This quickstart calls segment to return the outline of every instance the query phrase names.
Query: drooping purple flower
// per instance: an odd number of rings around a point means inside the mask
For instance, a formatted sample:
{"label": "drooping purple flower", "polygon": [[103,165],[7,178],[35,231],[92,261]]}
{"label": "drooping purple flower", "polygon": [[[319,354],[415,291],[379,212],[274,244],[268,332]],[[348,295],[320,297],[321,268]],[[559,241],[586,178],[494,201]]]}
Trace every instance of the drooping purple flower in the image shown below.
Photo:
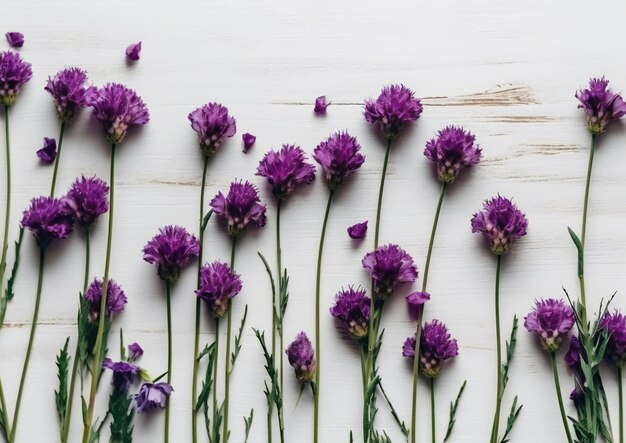
{"label": "drooping purple flower", "polygon": [[[114,279],[109,279],[107,286],[107,293],[106,308],[105,315],[109,316],[114,313],[122,312],[127,302],[127,298],[121,286]],[[95,278],[89,286],[84,295],[85,300],[88,302],[90,310],[90,319],[96,322],[99,317],[103,288],[103,281],[97,278]]]}
{"label": "drooping purple flower", "polygon": [[483,208],[480,212],[474,214],[471,223],[473,233],[481,233],[487,241],[495,254],[500,255],[506,253],[512,244],[527,233],[528,222],[525,216],[510,199],[498,195],[490,200],[485,201]]}
{"label": "drooping purple flower", "polygon": [[376,100],[368,99],[365,102],[365,107],[364,116],[368,123],[377,125],[381,130],[383,135],[386,139],[391,140],[397,137],[404,124],[418,119],[423,109],[420,100],[414,97],[414,93],[403,85],[391,85],[383,87],[380,94]]}
{"label": "drooping purple flower", "polygon": [[571,368],[575,368],[580,361],[581,344],[577,336],[572,336],[570,340],[570,345],[568,350],[565,355],[564,359],[567,365]]}
{"label": "drooping purple flower", "polygon": [[8,32],[5,34],[7,41],[11,47],[16,48],[20,48],[23,46],[25,39],[23,34],[19,32]]}
{"label": "drooping purple flower", "polygon": [[367,220],[361,223],[357,223],[347,228],[348,235],[353,239],[358,240],[364,239],[366,236],[368,226],[368,222]]}
{"label": "drooping purple flower", "polygon": [[251,223],[258,227],[263,227],[266,222],[266,206],[260,203],[260,199],[256,187],[249,182],[236,181],[231,183],[227,197],[220,192],[211,200],[210,205],[214,212],[226,223],[228,232],[231,236],[235,237],[241,234],[247,227]]}
{"label": "drooping purple flower", "polygon": [[331,190],[336,189],[349,175],[363,164],[365,157],[359,152],[361,147],[358,143],[356,138],[345,132],[335,132],[326,140],[322,142],[316,147],[312,156],[316,162],[320,164],[325,182]]}
{"label": "drooping purple flower", "polygon": [[130,45],[126,48],[125,53],[127,58],[132,61],[136,61],[139,60],[142,47],[142,43],[140,40],[138,43],[134,43]]}
{"label": "drooping purple flower", "polygon": [[244,133],[243,135],[242,133],[243,147],[243,151],[244,153],[248,153],[256,141],[256,136],[252,134],[248,133]]}
{"label": "drooping purple flower", "polygon": [[426,302],[430,300],[431,296],[428,292],[414,292],[405,297],[406,299],[409,312],[412,316],[417,317],[422,307]]}
{"label": "drooping purple flower", "polygon": [[257,169],[256,175],[261,176],[266,178],[272,189],[272,193],[277,199],[282,200],[286,199],[288,195],[292,193],[299,184],[311,184],[315,177],[315,167],[307,162],[305,153],[299,146],[284,144],[279,151],[271,150],[265,154]]}
{"label": "drooping purple flower", "polygon": [[117,391],[128,391],[129,386],[134,383],[136,377],[139,372],[139,367],[124,361],[114,362],[109,358],[103,358],[102,367],[111,370],[113,373],[112,384]]}
{"label": "drooping purple flower", "polygon": [[146,412],[146,413],[159,408],[165,408],[168,398],[174,390],[172,386],[167,383],[161,382],[159,383],[144,383],[141,387],[139,393],[135,396],[136,408],[139,413]]}
{"label": "drooping purple flower", "polygon": [[37,150],[36,154],[38,158],[42,161],[46,163],[53,163],[56,158],[57,154],[57,149],[56,140],[53,138],[44,137],[43,142],[43,147]]}
{"label": "drooping purple flower", "polygon": [[569,332],[575,323],[574,312],[570,305],[566,304],[563,300],[549,299],[545,300],[537,300],[533,309],[525,318],[524,326],[529,332],[533,332],[539,335],[543,348],[550,352],[554,352],[559,349],[563,339],[563,335]]}
{"label": "drooping purple flower", "polygon": [[32,73],[31,64],[22,60],[21,55],[14,51],[4,51],[0,53],[0,104],[7,106],[14,104],[18,95],[22,88],[32,77]]}
{"label": "drooping purple flower", "polygon": [[60,200],[46,196],[41,196],[31,200],[29,208],[23,212],[23,217],[21,221],[21,225],[30,230],[36,240],[39,247],[43,249],[47,247],[53,239],[65,239],[72,232],[74,222],[73,217],[64,211]]}
{"label": "drooping purple flower", "polygon": [[349,286],[347,290],[343,289],[336,294],[335,299],[335,303],[330,309],[331,315],[340,321],[352,338],[358,341],[367,337],[370,312],[370,298],[366,295],[366,291],[360,287],[355,290],[353,286]]}
{"label": "drooping purple flower", "polygon": [[588,89],[582,89],[576,92],[575,96],[580,102],[577,108],[582,108],[586,114],[587,122],[587,128],[590,133],[595,135],[604,132],[609,124],[619,119],[626,114],[626,104],[623,100],[621,94],[615,93],[608,87],[609,81],[603,78],[591,78]]}
{"label": "drooping purple flower", "polygon": [[481,150],[475,142],[475,136],[461,127],[452,126],[448,126],[438,132],[437,138],[430,140],[426,145],[424,153],[427,159],[433,162],[436,166],[437,173],[440,180],[445,183],[452,183],[462,169],[478,164],[481,157]]}
{"label": "drooping purple flower", "polygon": [[207,156],[214,154],[225,139],[233,136],[236,132],[236,122],[235,118],[229,115],[226,107],[218,103],[209,103],[192,111],[188,116],[192,129],[197,132],[201,151]]}
{"label": "drooping purple flower", "polygon": [[131,361],[136,361],[144,352],[142,348],[138,343],[135,342],[128,345],[129,359]]}
{"label": "drooping purple flower", "polygon": [[108,211],[109,205],[108,197],[109,189],[107,183],[97,177],[89,177],[81,176],[73,182],[66,196],[61,199],[64,206],[69,213],[71,213],[78,223],[84,229],[89,229],[93,226],[100,216]]}
{"label": "drooping purple flower", "polygon": [[76,67],[68,67],[56,73],[54,77],[48,77],[47,83],[44,89],[52,95],[58,119],[63,123],[69,122],[80,108],[91,105],[96,99],[98,95],[97,88],[93,86],[87,86],[87,75],[85,71]]}
{"label": "drooping purple flower", "polygon": [[226,312],[228,308],[230,299],[236,296],[242,290],[242,282],[240,276],[232,271],[229,265],[218,261],[203,266],[200,271],[200,283],[199,288],[195,291],[198,297],[206,301],[212,315],[216,318],[221,318]]}
{"label": "drooping purple flower", "polygon": [[365,255],[362,261],[362,264],[374,282],[374,299],[385,300],[391,296],[394,288],[397,284],[414,282],[417,278],[418,272],[411,256],[404,250],[397,245],[393,244],[381,246],[376,250]]}
{"label": "drooping purple flower", "polygon": [[305,332],[300,332],[293,341],[287,348],[285,352],[288,358],[290,365],[294,368],[298,381],[303,382],[309,382],[314,380],[316,369],[316,362],[312,345]]}
{"label": "drooping purple flower", "polygon": [[182,268],[189,262],[191,258],[198,256],[200,247],[198,241],[194,235],[187,232],[186,229],[180,226],[168,225],[159,229],[159,233],[150,240],[143,249],[144,254],[143,258],[146,262],[157,265],[158,274],[161,279],[171,282],[177,281],[180,275]]}
{"label": "drooping purple flower", "polygon": [[[425,323],[422,331],[420,343],[420,360],[419,364],[420,370],[425,377],[432,378],[436,377],[440,374],[442,363],[458,355],[458,345],[456,339],[451,338],[451,336],[446,325],[438,320]],[[403,347],[403,356],[409,358],[414,358],[416,341],[414,336],[410,336],[405,341]]]}
{"label": "drooping purple flower", "polygon": [[605,330],[608,335],[608,344],[605,353],[605,359],[609,362],[617,367],[622,367],[626,361],[626,316],[617,310],[613,313],[605,313],[602,318],[599,324],[599,328]]}
{"label": "drooping purple flower", "polygon": [[330,104],[327,100],[326,96],[318,96],[315,101],[314,112],[317,114],[322,114],[326,113],[327,108]]}
{"label": "drooping purple flower", "polygon": [[97,90],[97,96],[91,105],[94,109],[93,115],[104,127],[107,140],[113,144],[118,144],[123,141],[127,133],[128,128],[132,126],[145,124],[150,120],[149,112],[145,104],[135,91],[123,85],[116,83],[109,83]]}

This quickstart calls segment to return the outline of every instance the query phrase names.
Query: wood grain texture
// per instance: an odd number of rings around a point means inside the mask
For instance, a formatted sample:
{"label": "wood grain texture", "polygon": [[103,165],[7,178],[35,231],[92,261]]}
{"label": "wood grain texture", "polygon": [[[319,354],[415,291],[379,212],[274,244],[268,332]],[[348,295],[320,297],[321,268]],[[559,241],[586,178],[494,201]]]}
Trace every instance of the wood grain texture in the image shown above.
{"label": "wood grain texture", "polygon": [[[402,82],[424,97],[425,110],[418,123],[404,132],[391,154],[381,234],[382,241],[401,243],[422,268],[439,186],[421,150],[439,128],[452,123],[470,128],[483,148],[484,162],[453,185],[444,203],[429,280],[432,297],[426,317],[445,320],[460,343],[460,356],[438,380],[439,433],[443,436],[448,404],[465,378],[468,382],[452,442],[485,442],[490,428],[495,387],[492,300],[495,260],[469,228],[469,219],[486,198],[498,193],[513,197],[530,219],[529,233],[502,263],[502,322],[507,329],[514,314],[523,316],[537,297],[560,296],[562,285],[576,294],[576,255],[565,226],[579,227],[589,140],[573,94],[591,76],[607,75],[615,89],[626,86],[626,60],[614,50],[624,39],[625,3],[617,0],[496,2],[414,1],[180,1],[108,2],[5,0],[0,15],[0,30],[21,30],[27,39],[21,55],[33,64],[34,76],[13,109],[11,124],[14,176],[14,224],[32,196],[47,192],[52,171],[34,157],[44,135],[57,137],[58,127],[49,96],[42,90],[47,77],[68,64],[85,68],[96,85],[115,80],[135,88],[149,104],[152,120],[146,127],[132,132],[119,150],[112,274],[124,287],[129,298],[128,310],[116,320],[113,335],[123,326],[127,341],[139,341],[147,352],[140,362],[155,375],[165,370],[165,298],[153,268],[141,260],[142,245],[164,224],[182,224],[195,231],[202,160],[186,117],[189,111],[209,101],[223,102],[237,119],[238,133],[210,164],[206,197],[226,188],[233,178],[249,179],[261,186],[266,201],[270,194],[253,172],[264,152],[283,143],[298,143],[309,152],[332,131],[346,129],[358,137],[367,157],[365,165],[337,196],[328,229],[322,288],[323,306],[330,307],[335,292],[347,284],[367,284],[359,260],[372,246],[372,237],[355,244],[346,235],[347,226],[374,217],[379,176],[384,150],[381,140],[362,118],[362,99],[377,95],[382,84]],[[50,249],[38,332],[18,432],[20,442],[55,442],[58,431],[53,399],[55,380],[54,356],[67,336],[75,337],[75,300],[82,283],[83,241],[77,236]],[[626,259],[626,205],[623,200],[626,129],[617,124],[601,140],[596,159],[590,205],[586,275],[591,306],[617,290],[616,305],[622,305]],[[327,193],[320,180],[284,205],[283,260],[291,275],[291,298],[286,325],[287,341],[300,330],[313,331],[315,257]],[[504,408],[517,392],[524,407],[511,441],[533,443],[564,441],[547,356],[522,328]],[[360,436],[361,402],[358,355],[337,331],[330,316],[322,316],[324,363],[321,399],[321,442],[345,442],[351,428]],[[33,240],[27,235],[14,301],[8,306],[7,326],[0,334],[0,368],[10,406],[14,401],[34,299],[37,255]],[[190,442],[189,412],[195,273],[191,266],[174,289],[175,362],[172,404],[173,442]],[[275,207],[269,203],[269,227],[242,240],[237,260],[245,288],[234,304],[236,319],[250,305],[249,326],[270,330],[269,284],[255,251],[262,251],[273,264]],[[231,405],[232,443],[243,441],[243,416],[255,407],[252,442],[265,442],[262,355],[249,327],[233,378]],[[386,310],[383,325],[386,331],[380,361],[387,391],[404,419],[409,420],[411,369],[399,354],[404,338],[414,331],[402,298],[411,288],[403,288]],[[64,190],[80,173],[108,176],[108,149],[99,127],[85,112],[67,130],[57,190]],[[289,375],[285,394],[288,443],[312,442],[312,402]],[[160,441],[162,413],[136,417],[136,442]],[[207,229],[205,257],[227,259],[230,245],[213,220]],[[94,231],[92,271],[102,274],[106,231],[103,222]],[[419,441],[426,441],[429,418],[425,384],[420,390]],[[143,40],[142,60],[129,66],[123,57],[126,45]],[[397,443],[402,439],[382,403],[378,423]],[[313,100],[325,93],[333,103],[324,118],[313,115]],[[247,156],[240,153],[242,132],[257,134],[257,144]],[[616,385],[613,373],[606,373],[607,392],[616,416]],[[203,342],[212,340],[210,321],[203,319]],[[103,383],[97,413],[102,416],[107,395]],[[80,416],[72,421],[72,441],[78,441]],[[561,366],[565,397],[573,385]]]}

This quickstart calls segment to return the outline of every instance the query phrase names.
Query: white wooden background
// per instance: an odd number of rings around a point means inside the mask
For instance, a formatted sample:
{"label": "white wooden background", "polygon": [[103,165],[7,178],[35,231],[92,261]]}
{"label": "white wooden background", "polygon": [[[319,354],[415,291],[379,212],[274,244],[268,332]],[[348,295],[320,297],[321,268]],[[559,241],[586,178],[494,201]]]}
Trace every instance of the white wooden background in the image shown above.
{"label": "white wooden background", "polygon": [[[157,375],[165,369],[165,306],[163,289],[153,267],[142,261],[141,247],[163,224],[181,224],[195,231],[202,159],[186,115],[209,100],[223,102],[237,119],[238,131],[209,166],[208,199],[237,177],[260,184],[270,220],[263,232],[247,234],[239,246],[236,269],[243,274],[244,289],[234,304],[237,319],[246,302],[250,308],[249,326],[270,330],[269,286],[256,251],[263,251],[273,264],[275,209],[268,192],[253,171],[265,151],[282,143],[298,143],[309,153],[328,133],[345,128],[358,137],[367,157],[365,165],[341,191],[332,210],[324,267],[322,304],[326,310],[340,286],[368,282],[359,260],[372,246],[373,236],[355,245],[344,230],[356,221],[373,220],[383,152],[382,142],[362,117],[362,99],[377,95],[382,85],[403,82],[423,98],[424,112],[416,125],[405,132],[392,151],[386,190],[381,240],[405,246],[422,268],[439,185],[422,153],[425,141],[446,124],[460,124],[475,133],[485,156],[480,165],[453,185],[445,201],[431,269],[427,317],[444,319],[460,343],[460,355],[438,380],[439,437],[443,437],[448,405],[464,378],[469,380],[452,441],[484,442],[490,430],[495,386],[492,300],[495,259],[470,232],[469,219],[485,199],[497,193],[513,197],[530,220],[529,233],[504,260],[502,284],[502,323],[507,329],[514,313],[523,317],[536,297],[560,297],[562,285],[577,294],[575,253],[565,227],[579,228],[589,138],[573,93],[592,76],[606,75],[615,89],[626,88],[626,63],[623,54],[625,3],[618,1],[435,2],[411,1],[224,1],[64,2],[4,0],[0,18],[0,30],[25,32],[26,42],[20,53],[33,64],[34,76],[11,111],[14,176],[13,236],[19,216],[31,197],[48,192],[52,170],[34,156],[44,136],[58,137],[58,126],[49,96],[43,89],[47,76],[70,64],[85,68],[96,85],[115,80],[136,88],[150,108],[151,123],[131,133],[119,150],[112,276],[124,285],[130,303],[117,320],[112,337],[123,327],[127,342],[138,341],[147,351],[140,363]],[[83,243],[78,234],[50,249],[39,326],[18,433],[20,442],[56,441],[58,429],[52,396],[56,384],[54,358],[67,336],[75,336],[76,294],[82,285]],[[616,305],[623,305],[626,205],[623,200],[626,130],[617,124],[603,138],[597,152],[590,207],[586,273],[591,306],[617,289]],[[319,180],[295,197],[284,207],[284,262],[290,271],[292,296],[286,321],[287,341],[301,330],[313,332],[315,254],[327,192]],[[522,328],[503,410],[517,392],[524,407],[511,441],[530,443],[564,441],[548,359]],[[321,442],[347,442],[350,428],[360,435],[361,403],[359,359],[351,344],[340,339],[330,315],[323,315],[324,370],[321,403]],[[36,247],[27,233],[15,299],[8,308],[7,325],[0,333],[0,369],[12,410],[32,312],[36,281]],[[175,350],[172,441],[190,442],[189,411],[195,272],[192,265],[174,289]],[[249,327],[233,379],[231,405],[232,443],[243,441],[243,415],[256,408],[251,442],[265,442],[262,355]],[[410,415],[410,369],[400,354],[403,339],[414,330],[402,300],[409,287],[399,292],[385,312],[385,341],[380,360],[387,389],[405,420]],[[63,190],[81,173],[107,177],[109,152],[99,127],[85,111],[66,133],[58,189]],[[296,406],[299,387],[291,376],[286,377],[287,442],[312,442],[312,401],[306,393]],[[206,233],[206,259],[228,259],[229,242],[213,220]],[[136,442],[160,441],[163,414],[136,417]],[[102,274],[106,231],[102,221],[93,238],[93,273]],[[426,388],[420,390],[420,441],[428,439]],[[378,423],[398,442],[402,438],[382,403]],[[313,100],[324,93],[333,102],[326,117],[314,117]],[[141,61],[127,65],[124,47],[142,39]],[[256,133],[258,142],[247,156],[241,153],[241,132]],[[614,374],[606,372],[609,403],[616,405]],[[71,441],[78,441],[80,417],[76,406]],[[573,385],[563,366],[561,373],[565,398]],[[210,342],[212,326],[205,318],[202,339]],[[102,384],[98,414],[103,414],[107,385]]]}

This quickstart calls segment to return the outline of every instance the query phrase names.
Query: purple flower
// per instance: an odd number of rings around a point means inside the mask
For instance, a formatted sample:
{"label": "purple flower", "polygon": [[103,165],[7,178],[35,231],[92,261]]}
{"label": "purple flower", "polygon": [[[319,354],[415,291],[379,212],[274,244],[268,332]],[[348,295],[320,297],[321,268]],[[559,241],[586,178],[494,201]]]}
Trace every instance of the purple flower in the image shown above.
{"label": "purple flower", "polygon": [[42,161],[46,163],[53,163],[57,155],[57,149],[56,140],[53,138],[44,137],[44,142],[43,147],[36,152],[37,157]]}
{"label": "purple flower", "polygon": [[235,237],[241,234],[251,222],[258,227],[263,227],[266,222],[266,209],[265,205],[261,204],[256,187],[249,182],[236,181],[231,184],[227,197],[220,192],[211,200],[210,205],[213,210],[227,225],[228,232],[231,236]]}
{"label": "purple flower", "polygon": [[469,132],[460,127],[452,126],[448,126],[438,132],[438,137],[427,142],[424,154],[427,159],[435,163],[439,179],[445,183],[452,183],[462,169],[466,168],[479,163],[481,156],[481,149],[475,143],[475,136]]}
{"label": "purple flower", "polygon": [[580,360],[581,344],[577,336],[572,336],[570,340],[570,345],[568,350],[565,355],[564,359],[567,365],[571,368],[576,367]]}
{"label": "purple flower", "polygon": [[380,247],[374,251],[367,254],[362,261],[363,266],[374,281],[374,299],[386,300],[392,293],[395,286],[400,283],[407,283],[414,282],[417,278],[418,272],[411,256],[396,244],[388,244]]}
{"label": "purple flower", "polygon": [[11,47],[16,48],[20,48],[23,46],[25,39],[23,34],[19,32],[8,32],[5,34],[7,41]]}
{"label": "purple flower", "polygon": [[499,195],[489,200],[485,201],[482,211],[474,214],[471,223],[473,233],[480,232],[488,242],[493,252],[498,255],[506,253],[511,245],[527,233],[528,222],[525,216],[512,201]]}
{"label": "purple flower", "polygon": [[142,43],[140,40],[138,43],[134,43],[130,45],[126,48],[125,53],[127,58],[132,61],[136,61],[139,60],[142,47]]}
{"label": "purple flower", "polygon": [[144,254],[143,258],[146,262],[157,265],[159,278],[170,282],[174,282],[178,280],[182,268],[188,263],[191,258],[199,255],[200,246],[195,236],[187,232],[184,227],[168,225],[159,229],[159,233],[150,240],[143,249]]}
{"label": "purple flower", "polygon": [[370,312],[370,298],[366,295],[366,291],[360,287],[355,290],[353,286],[349,286],[347,290],[343,289],[335,295],[335,304],[330,309],[331,315],[340,321],[353,339],[360,340],[367,337]]}
{"label": "purple flower", "polygon": [[108,185],[102,180],[97,177],[88,177],[82,176],[73,182],[66,196],[62,198],[62,202],[67,212],[71,213],[78,223],[84,229],[89,229],[93,226],[100,216],[108,211],[109,205],[108,197],[109,189]]}
{"label": "purple flower", "polygon": [[545,300],[539,300],[535,302],[536,306],[533,309],[525,318],[524,326],[529,332],[533,332],[539,335],[544,349],[550,352],[554,352],[559,349],[563,338],[562,336],[571,330],[575,323],[575,319],[573,309],[562,300],[550,299]]}
{"label": "purple flower", "polygon": [[218,103],[209,103],[193,111],[187,116],[190,121],[192,129],[197,132],[201,151],[207,156],[214,154],[225,139],[233,136],[236,132],[236,120],[228,114],[228,109],[224,106]]}
{"label": "purple flower", "polygon": [[574,96],[581,102],[577,107],[583,109],[586,115],[587,121],[587,128],[590,133],[595,135],[604,132],[610,123],[617,120],[626,114],[626,106],[620,94],[617,94],[608,89],[609,81],[603,78],[591,78],[588,89],[580,90]]}
{"label": "purple flower", "polygon": [[322,142],[316,147],[312,156],[317,163],[319,163],[322,169],[322,174],[329,188],[333,190],[343,183],[344,179],[363,164],[365,157],[359,152],[361,148],[356,139],[346,132],[338,132],[333,134],[326,140]]}
{"label": "purple flower", "polygon": [[366,120],[371,124],[375,124],[381,129],[383,136],[389,140],[396,138],[405,123],[417,120],[422,112],[422,106],[419,99],[414,97],[414,93],[403,85],[392,85],[383,87],[380,94],[376,100],[368,99],[365,102],[365,108],[364,115]]}
{"label": "purple flower", "polygon": [[0,52],[0,104],[7,106],[14,104],[18,95],[22,88],[32,77],[32,73],[31,64],[24,61],[18,53],[13,51]]}
{"label": "purple flower", "polygon": [[626,361],[626,317],[620,311],[616,311],[612,314],[607,312],[603,316],[599,324],[599,328],[605,330],[608,335],[608,343],[605,354],[605,359],[617,367],[622,367]]}
{"label": "purple flower", "polygon": [[48,77],[47,83],[44,89],[52,95],[58,119],[63,123],[69,122],[80,108],[91,105],[96,99],[98,95],[97,88],[90,86],[86,86],[87,82],[87,77],[86,72],[79,68],[75,67],[69,67],[60,71],[53,77]]}
{"label": "purple flower", "polygon": [[23,214],[21,225],[31,231],[35,238],[39,247],[43,249],[47,247],[53,239],[65,239],[72,232],[74,222],[73,217],[64,211],[60,200],[46,196],[43,196],[31,199],[30,206]]}
{"label": "purple flower", "polygon": [[134,343],[128,345],[129,359],[130,361],[134,361],[138,359],[144,352],[142,348],[138,343],[134,342]]}
{"label": "purple flower", "polygon": [[[115,280],[109,279],[107,286],[106,316],[109,316],[114,313],[122,312],[127,302],[127,298],[123,290]],[[84,295],[85,300],[88,302],[90,310],[90,319],[95,321],[99,318],[101,299],[102,301],[103,281],[97,278],[95,278],[89,286]]]}
{"label": "purple flower", "polygon": [[110,369],[113,373],[112,384],[117,391],[127,391],[130,385],[134,383],[136,377],[139,372],[139,368],[132,364],[122,361],[114,362],[109,358],[104,358],[102,365],[103,368]]}
{"label": "purple flower", "polygon": [[135,91],[123,85],[115,83],[109,83],[97,90],[97,98],[90,104],[94,109],[93,117],[102,124],[105,130],[107,140],[113,144],[118,144],[123,141],[127,133],[128,128],[135,125],[145,125],[149,120],[149,113],[145,104]]}
{"label": "purple flower", "polygon": [[317,114],[322,114],[326,113],[327,107],[331,104],[327,102],[326,96],[318,96],[315,101],[314,112]]}
{"label": "purple flower", "polygon": [[316,362],[312,345],[305,332],[300,332],[293,341],[287,348],[285,352],[288,358],[289,364],[295,369],[296,377],[301,383],[313,381],[316,371]]}
{"label": "purple flower", "polygon": [[415,292],[406,296],[406,299],[409,312],[411,315],[417,317],[422,307],[426,302],[430,300],[431,296],[428,292]]}
{"label": "purple flower", "polygon": [[306,156],[303,150],[299,146],[284,144],[279,151],[269,150],[261,161],[257,169],[256,175],[265,177],[272,188],[273,195],[279,200],[283,200],[294,191],[296,186],[302,184],[308,184],[312,183],[315,177],[315,170],[314,166],[306,162]]}
{"label": "purple flower", "polygon": [[256,136],[253,135],[249,133],[242,134],[243,145],[244,143],[243,151],[244,153],[248,153],[256,141]]}
{"label": "purple flower", "polygon": [[230,299],[236,296],[242,290],[242,282],[240,276],[234,273],[227,264],[217,261],[204,265],[200,271],[200,283],[199,288],[195,291],[198,297],[206,301],[212,315],[216,318],[221,318],[226,312],[229,306]]}
{"label": "purple flower", "polygon": [[165,408],[168,398],[174,390],[170,384],[162,382],[158,383],[144,383],[141,387],[139,392],[135,397],[137,412],[149,412],[154,409],[161,408]]}
{"label": "purple flower", "polygon": [[348,235],[353,239],[358,240],[364,239],[366,236],[368,226],[368,222],[367,220],[361,223],[357,223],[347,228]]}
{"label": "purple flower", "polygon": [[[420,360],[419,364],[421,372],[425,377],[432,378],[437,377],[440,373],[443,362],[448,360],[458,355],[458,345],[456,339],[451,338],[451,336],[446,325],[438,320],[425,323],[422,331],[420,343]],[[403,347],[403,357],[414,358],[416,341],[414,336],[410,336],[405,341]]]}

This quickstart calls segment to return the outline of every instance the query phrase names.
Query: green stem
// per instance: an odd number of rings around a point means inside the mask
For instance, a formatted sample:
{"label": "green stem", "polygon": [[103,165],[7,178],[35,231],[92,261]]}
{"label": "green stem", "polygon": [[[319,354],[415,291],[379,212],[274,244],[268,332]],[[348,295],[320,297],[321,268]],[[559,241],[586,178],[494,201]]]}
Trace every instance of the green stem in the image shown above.
{"label": "green stem", "polygon": [[[229,429],[228,425],[229,419],[229,405],[230,383],[230,376],[231,368],[230,370],[231,356],[231,340],[232,318],[231,300],[229,300],[228,305],[227,322],[225,362],[225,390],[224,405],[223,438],[223,443],[228,443],[229,433]],[[235,268],[235,258],[237,238],[233,236],[232,241],[231,256],[230,263],[231,271],[234,272]]]}
{"label": "green stem", "polygon": [[5,123],[5,136],[6,158],[6,198],[5,219],[3,241],[0,264],[0,298],[5,297],[3,288],[5,271],[6,271],[6,260],[8,248],[8,243],[9,225],[11,205],[11,171],[10,148],[9,125],[9,106],[5,105],[4,109]]}
{"label": "green stem", "polygon": [[[172,283],[170,280],[166,280],[166,291],[167,313],[167,346],[168,344],[167,353],[167,383],[171,385],[172,375],[172,330],[171,297],[171,291]],[[170,399],[166,397],[165,418],[164,439],[164,443],[168,443],[169,437]]]}
{"label": "green stem", "polygon": [[569,443],[573,443],[572,437],[570,431],[567,418],[564,407],[561,390],[556,359],[556,355],[554,351],[550,353],[555,385],[560,412],[565,432]]}
{"label": "green stem", "polygon": [[10,436],[10,425],[6,403],[4,391],[1,379],[0,380],[0,406],[2,410],[2,419],[5,426],[5,432],[7,440],[7,443],[10,443],[8,439]]}
{"label": "green stem", "polygon": [[623,410],[623,400],[622,377],[622,368],[618,366],[617,370],[618,386],[619,408],[619,442],[624,443],[624,433]]}
{"label": "green stem", "polygon": [[[217,385],[218,369],[217,358],[213,368],[213,422],[214,435],[212,441],[217,442],[218,440],[219,427],[217,424],[218,411],[217,392]],[[215,355],[219,357],[219,347],[220,325],[220,318],[216,317],[215,320]]]}
{"label": "green stem", "polygon": [[20,380],[14,413],[13,422],[11,427],[10,440],[11,443],[15,443],[15,438],[23,392],[31,354],[37,325],[43,282],[45,259],[45,247],[40,247],[39,268],[37,290],[35,304],[27,349]]}
{"label": "green stem", "polygon": [[[195,323],[193,368],[192,381],[191,412],[192,420],[192,443],[197,443],[197,414],[194,412],[195,410],[197,395],[197,384],[199,361],[198,363],[199,346],[200,324],[201,300],[196,297],[195,310]],[[197,286],[199,289],[201,270],[203,263],[203,252],[204,230],[202,226],[204,215],[204,199],[206,179],[206,175],[209,157],[205,155],[202,177],[202,181],[200,193],[199,216],[199,242],[200,248],[198,258]]]}
{"label": "green stem", "polygon": [[[281,293],[282,283],[282,273],[281,269],[282,265],[281,261],[282,259],[281,245],[280,224],[281,200],[277,199],[276,226],[276,254],[278,278],[278,283],[277,288],[273,295],[272,304],[272,342],[271,346],[272,352],[272,362],[274,367],[276,368],[276,338],[278,325],[277,324],[277,314],[280,308],[278,301]],[[271,401],[268,406],[268,442],[272,443],[272,432],[271,417],[273,413],[274,405]],[[277,368],[279,375],[282,371],[282,368]]]}
{"label": "green stem", "polygon": [[54,163],[54,168],[53,173],[50,193],[50,197],[54,197],[55,188],[56,186],[57,176],[61,155],[62,146],[64,133],[65,129],[65,123],[61,123],[59,139],[57,147],[57,154]]}
{"label": "green stem", "polygon": [[392,142],[390,138],[387,143],[383,166],[379,189],[375,227],[374,249],[378,248],[379,241],[380,221],[385,182],[386,175]]}
{"label": "green stem", "polygon": [[435,403],[435,396],[434,377],[430,377],[430,386],[431,408],[431,431],[432,443],[436,443],[436,426]]}
{"label": "green stem", "polygon": [[[592,133],[591,142],[585,187],[581,234],[581,238],[583,261],[584,259],[584,252],[586,236],[588,205],[592,172],[594,156],[596,145],[596,135]],[[581,296],[582,314],[581,318],[583,329],[583,336],[588,333],[587,317],[586,294],[585,287],[584,276],[582,273],[579,277],[580,294]]]}
{"label": "green stem", "polygon": [[497,370],[497,382],[496,405],[493,422],[491,438],[491,443],[497,443],[499,428],[499,424],[501,405],[504,390],[501,369],[502,360],[501,351],[500,317],[499,287],[500,279],[501,259],[501,255],[497,255],[495,287],[495,309],[496,331]]}
{"label": "green stem", "polygon": [[99,377],[101,370],[103,354],[102,353],[104,328],[110,267],[110,259],[112,247],[112,236],[114,215],[115,189],[115,159],[116,145],[112,143],[111,150],[110,175],[109,183],[110,189],[108,232],[102,293],[100,308],[98,328],[92,365],[90,395],[87,411],[84,421],[82,443],[88,443],[93,416]]}

